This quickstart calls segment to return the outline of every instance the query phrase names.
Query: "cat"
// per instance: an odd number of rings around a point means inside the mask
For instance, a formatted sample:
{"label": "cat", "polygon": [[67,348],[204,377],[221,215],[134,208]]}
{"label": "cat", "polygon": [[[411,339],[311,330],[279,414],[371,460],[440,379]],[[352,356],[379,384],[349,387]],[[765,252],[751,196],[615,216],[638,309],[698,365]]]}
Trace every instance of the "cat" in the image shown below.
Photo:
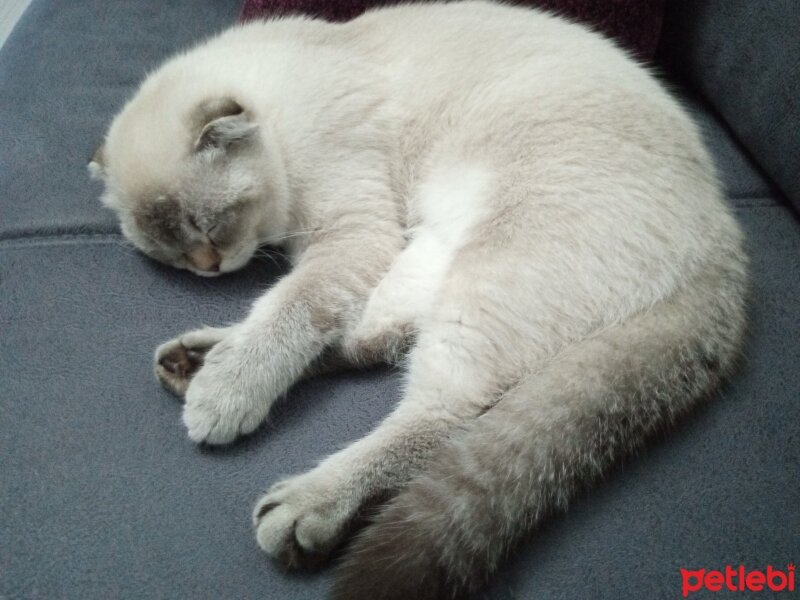
{"label": "cat", "polygon": [[185,398],[183,420],[194,441],[222,445],[256,429],[267,417],[271,404],[300,378],[329,363],[356,366],[394,362],[407,370],[403,396],[393,413],[371,433],[303,474],[276,483],[256,505],[253,518],[258,543],[270,556],[291,567],[320,562],[344,542],[354,518],[368,505],[382,501],[370,523],[356,535],[339,566],[332,594],[337,599],[463,598],[477,591],[533,527],[619,459],[709,395],[734,369],[746,331],[747,262],[742,232],[722,197],[715,170],[692,120],[657,80],[609,39],[546,12],[479,1],[406,5],[377,9],[343,25],[296,17],[239,25],[172,59],[148,76],[111,125],[89,169],[106,183],[102,201],[117,213],[123,234],[144,253],[164,263],[209,277],[239,269],[264,243],[283,247],[293,266],[237,325],[189,332],[157,348],[155,370],[164,385]]}

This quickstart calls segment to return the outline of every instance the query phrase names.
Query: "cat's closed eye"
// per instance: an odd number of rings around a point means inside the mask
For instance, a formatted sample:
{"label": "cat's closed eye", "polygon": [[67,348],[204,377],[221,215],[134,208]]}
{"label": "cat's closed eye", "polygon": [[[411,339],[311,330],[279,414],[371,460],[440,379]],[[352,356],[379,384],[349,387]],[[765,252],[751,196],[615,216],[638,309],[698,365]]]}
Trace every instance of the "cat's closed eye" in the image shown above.
{"label": "cat's closed eye", "polygon": [[202,230],[196,219],[193,214],[189,213],[187,213],[186,220],[188,224],[189,224],[191,228],[198,232],[202,232]]}
{"label": "cat's closed eye", "polygon": [[216,246],[220,246],[224,245],[222,237],[222,233],[224,233],[225,229],[222,223],[216,223],[206,231],[206,235],[209,240],[212,244]]}
{"label": "cat's closed eye", "polygon": [[216,247],[221,249],[236,245],[240,240],[243,235],[243,228],[246,223],[249,210],[249,204],[243,200],[235,203],[214,215],[208,221],[207,226],[202,229],[204,235],[208,241]]}

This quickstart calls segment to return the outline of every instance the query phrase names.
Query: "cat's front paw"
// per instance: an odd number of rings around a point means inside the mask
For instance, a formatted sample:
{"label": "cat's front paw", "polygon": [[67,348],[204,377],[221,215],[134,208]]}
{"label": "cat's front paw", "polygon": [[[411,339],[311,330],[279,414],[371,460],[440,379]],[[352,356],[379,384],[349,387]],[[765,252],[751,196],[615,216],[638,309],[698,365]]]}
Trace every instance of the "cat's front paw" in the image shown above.
{"label": "cat's front paw", "polygon": [[253,432],[266,417],[272,398],[267,397],[267,391],[261,386],[252,369],[259,366],[251,365],[232,339],[227,338],[214,346],[206,355],[203,365],[193,377],[186,392],[183,419],[190,438],[196,442],[204,442],[210,444],[223,444],[231,442],[239,436]]}
{"label": "cat's front paw", "polygon": [[261,548],[274,559],[291,568],[314,568],[322,564],[343,538],[358,507],[353,494],[337,485],[335,481],[327,479],[316,470],[276,483],[256,505],[253,515],[257,541]]}
{"label": "cat's front paw", "polygon": [[226,336],[231,328],[216,328],[207,327],[188,332],[161,345],[156,349],[154,369],[156,376],[163,386],[177,396],[183,397],[187,390],[191,379],[203,364],[205,356],[209,350]]}

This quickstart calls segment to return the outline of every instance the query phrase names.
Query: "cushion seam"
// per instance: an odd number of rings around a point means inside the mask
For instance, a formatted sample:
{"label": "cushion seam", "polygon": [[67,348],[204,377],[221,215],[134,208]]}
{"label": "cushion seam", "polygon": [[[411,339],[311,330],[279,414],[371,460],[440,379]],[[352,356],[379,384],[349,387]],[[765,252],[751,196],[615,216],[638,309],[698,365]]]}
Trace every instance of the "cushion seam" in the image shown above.
{"label": "cushion seam", "polygon": [[99,243],[126,243],[123,236],[119,233],[76,233],[25,235],[10,238],[0,239],[0,249],[5,248],[54,245],[69,243],[78,243],[82,242]]}

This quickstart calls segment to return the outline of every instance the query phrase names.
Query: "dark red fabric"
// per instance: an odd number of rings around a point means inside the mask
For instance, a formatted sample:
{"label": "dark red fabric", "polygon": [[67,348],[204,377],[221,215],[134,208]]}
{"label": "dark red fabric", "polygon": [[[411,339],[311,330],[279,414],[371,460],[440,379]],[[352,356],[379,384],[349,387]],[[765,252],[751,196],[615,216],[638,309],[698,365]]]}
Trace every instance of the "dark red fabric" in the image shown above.
{"label": "dark red fabric", "polygon": [[[615,39],[623,46],[633,51],[642,59],[653,58],[661,29],[665,0],[517,0],[511,3],[548,9],[568,18],[587,24]],[[333,21],[345,21],[355,17],[372,7],[399,3],[403,0],[245,0],[239,18],[244,21],[262,17],[304,14]]]}

